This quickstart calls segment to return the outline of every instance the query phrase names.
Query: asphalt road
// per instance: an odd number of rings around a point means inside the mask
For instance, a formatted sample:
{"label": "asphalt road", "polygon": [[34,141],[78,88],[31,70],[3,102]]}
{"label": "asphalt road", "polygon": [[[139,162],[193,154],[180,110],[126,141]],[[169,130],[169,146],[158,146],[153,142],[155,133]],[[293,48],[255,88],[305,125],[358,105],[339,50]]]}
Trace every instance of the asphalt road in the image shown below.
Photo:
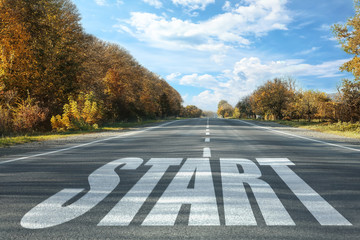
{"label": "asphalt road", "polygon": [[158,126],[120,134],[115,137],[78,144],[71,144],[54,149],[46,149],[0,157],[0,239],[360,239],[360,147],[302,137],[282,132],[281,128],[276,130],[256,126],[257,122],[217,119],[193,119],[170,122]]}

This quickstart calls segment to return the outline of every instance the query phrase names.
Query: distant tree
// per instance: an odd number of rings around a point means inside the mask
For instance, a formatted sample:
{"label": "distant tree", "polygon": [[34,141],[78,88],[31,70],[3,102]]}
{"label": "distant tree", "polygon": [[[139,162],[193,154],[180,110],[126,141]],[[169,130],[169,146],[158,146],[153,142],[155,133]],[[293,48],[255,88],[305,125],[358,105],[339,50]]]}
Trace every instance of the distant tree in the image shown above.
{"label": "distant tree", "polygon": [[181,117],[182,116],[188,118],[197,118],[201,116],[202,114],[202,110],[197,107],[193,105],[189,105],[182,109]]}
{"label": "distant tree", "polygon": [[234,108],[233,115],[234,118],[240,118],[241,115],[240,112],[239,108]]}
{"label": "distant tree", "polygon": [[217,115],[216,114],[216,113],[212,111],[203,111],[202,116],[212,118]]}
{"label": "distant tree", "polygon": [[300,110],[302,114],[309,122],[314,118],[318,111],[318,93],[314,91],[310,90],[308,90],[302,93],[302,97],[300,99]]}
{"label": "distant tree", "polygon": [[276,78],[271,81],[267,81],[264,85],[260,86],[251,96],[252,107],[257,114],[264,115],[272,116],[276,119],[283,119],[284,112],[287,108],[289,101],[294,95],[293,81],[290,79],[286,79]]}
{"label": "distant tree", "polygon": [[238,108],[240,112],[240,117],[247,118],[253,118],[255,114],[252,108],[251,103],[251,97],[250,95],[243,98],[237,103],[236,108]]}
{"label": "distant tree", "polygon": [[234,109],[233,108],[227,101],[223,100],[222,100],[218,103],[218,107],[217,114],[223,117],[223,118],[226,117],[231,117],[233,114]]}

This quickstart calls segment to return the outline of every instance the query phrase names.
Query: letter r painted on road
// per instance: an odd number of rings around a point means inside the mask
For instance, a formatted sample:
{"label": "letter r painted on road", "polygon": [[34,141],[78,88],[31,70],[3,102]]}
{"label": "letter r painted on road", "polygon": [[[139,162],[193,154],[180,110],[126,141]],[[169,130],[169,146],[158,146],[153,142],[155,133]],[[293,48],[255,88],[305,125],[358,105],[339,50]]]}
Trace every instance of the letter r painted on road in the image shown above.
{"label": "letter r painted on road", "polygon": [[[223,194],[225,217],[225,225],[257,225],[252,209],[245,190],[244,183],[249,184],[258,204],[261,212],[267,225],[296,225],[269,184],[260,179],[261,175],[260,170],[255,163],[248,159],[228,158],[220,158],[221,174],[222,178]],[[242,166],[243,173],[239,172],[238,166]]]}

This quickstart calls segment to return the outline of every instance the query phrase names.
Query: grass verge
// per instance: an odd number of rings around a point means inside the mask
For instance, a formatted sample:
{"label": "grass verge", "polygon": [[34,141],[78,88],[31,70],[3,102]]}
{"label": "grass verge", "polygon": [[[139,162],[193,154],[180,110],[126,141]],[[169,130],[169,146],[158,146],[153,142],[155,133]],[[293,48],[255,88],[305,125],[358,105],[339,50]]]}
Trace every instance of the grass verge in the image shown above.
{"label": "grass verge", "polygon": [[301,128],[327,133],[338,135],[340,136],[353,138],[360,139],[360,122],[354,123],[340,122],[336,123],[324,122],[317,122],[311,121],[313,122],[303,121],[289,121],[280,120],[276,121],[273,122],[275,122],[284,125]]}
{"label": "grass verge", "polygon": [[6,136],[0,137],[0,147],[7,147],[18,144],[22,144],[31,142],[35,142],[51,140],[84,134],[92,133],[96,132],[115,131],[123,130],[128,129],[139,127],[149,124],[158,123],[163,122],[169,120],[176,120],[176,117],[171,119],[161,120],[150,120],[138,122],[124,122],[110,123],[106,124],[98,129],[94,130],[72,131],[57,133],[52,132],[46,133],[35,133],[31,135]]}

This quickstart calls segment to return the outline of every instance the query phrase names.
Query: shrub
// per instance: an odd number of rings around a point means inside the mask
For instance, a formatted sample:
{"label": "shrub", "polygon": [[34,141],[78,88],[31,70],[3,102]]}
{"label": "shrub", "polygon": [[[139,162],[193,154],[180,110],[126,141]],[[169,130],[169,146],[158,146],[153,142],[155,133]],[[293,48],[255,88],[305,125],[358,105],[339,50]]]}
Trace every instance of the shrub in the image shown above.
{"label": "shrub", "polygon": [[51,124],[53,129],[58,131],[75,130],[86,130],[97,129],[98,125],[102,118],[102,109],[101,105],[98,100],[94,96],[92,92],[88,94],[80,93],[76,101],[71,96],[69,99],[69,103],[64,105],[63,110],[64,110],[62,116],[58,115],[52,116],[51,120]]}
{"label": "shrub", "polygon": [[12,121],[13,129],[17,132],[24,132],[28,133],[37,130],[46,119],[46,118],[48,111],[47,109],[43,109],[29,97],[24,101],[24,100],[20,102],[14,110],[13,113],[13,117]]}
{"label": "shrub", "polygon": [[10,132],[12,128],[12,120],[11,111],[8,109],[0,105],[0,135],[4,135]]}

